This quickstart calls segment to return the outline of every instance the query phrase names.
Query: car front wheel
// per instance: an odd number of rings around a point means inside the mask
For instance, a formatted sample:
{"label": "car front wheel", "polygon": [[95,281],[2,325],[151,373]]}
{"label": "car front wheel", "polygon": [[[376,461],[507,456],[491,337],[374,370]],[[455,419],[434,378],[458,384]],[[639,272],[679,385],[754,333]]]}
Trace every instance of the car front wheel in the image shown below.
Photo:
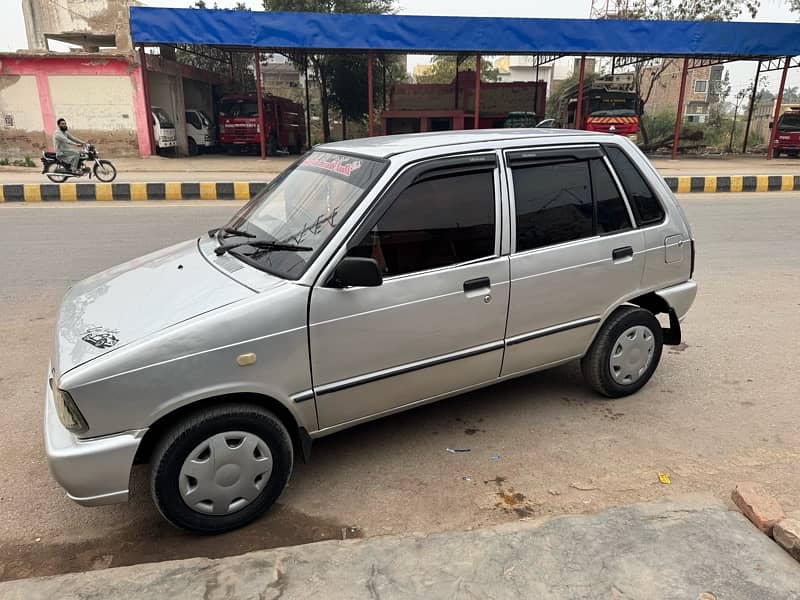
{"label": "car front wheel", "polygon": [[663,346],[663,333],[659,322],[651,312],[641,308],[630,306],[623,306],[616,310],[606,321],[601,328],[588,352],[581,362],[584,378],[594,390],[608,397],[615,398],[629,395],[635,393],[645,385],[657,367],[661,357]]}
{"label": "car front wheel", "polygon": [[214,407],[194,414],[177,424],[166,433],[154,451],[151,470],[151,493],[155,504],[163,516],[176,526],[201,534],[216,534],[239,528],[255,520],[271,507],[289,480],[293,464],[293,452],[291,438],[285,426],[274,414],[257,406],[236,404]]}

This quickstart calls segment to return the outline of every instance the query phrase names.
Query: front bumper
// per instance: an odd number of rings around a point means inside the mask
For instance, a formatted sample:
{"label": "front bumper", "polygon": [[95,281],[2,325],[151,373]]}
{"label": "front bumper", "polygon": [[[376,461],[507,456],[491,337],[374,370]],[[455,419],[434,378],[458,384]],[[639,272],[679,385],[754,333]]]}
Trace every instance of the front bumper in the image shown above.
{"label": "front bumper", "polygon": [[46,384],[45,417],[45,444],[49,467],[54,478],[66,491],[69,498],[84,506],[94,506],[124,502],[128,501],[130,473],[135,455],[146,429],[130,431],[100,438],[80,440],[64,427],[57,416],[54,400],[50,387]]}

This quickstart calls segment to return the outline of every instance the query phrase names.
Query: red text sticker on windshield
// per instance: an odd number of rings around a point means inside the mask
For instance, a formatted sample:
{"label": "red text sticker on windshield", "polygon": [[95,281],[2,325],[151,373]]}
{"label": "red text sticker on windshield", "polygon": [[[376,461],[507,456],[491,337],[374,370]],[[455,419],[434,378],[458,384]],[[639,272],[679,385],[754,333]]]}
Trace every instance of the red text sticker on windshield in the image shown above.
{"label": "red text sticker on windshield", "polygon": [[362,164],[360,160],[347,157],[323,153],[315,153],[307,157],[303,162],[303,166],[312,167],[337,174],[346,177],[350,177],[352,173],[361,168]]}

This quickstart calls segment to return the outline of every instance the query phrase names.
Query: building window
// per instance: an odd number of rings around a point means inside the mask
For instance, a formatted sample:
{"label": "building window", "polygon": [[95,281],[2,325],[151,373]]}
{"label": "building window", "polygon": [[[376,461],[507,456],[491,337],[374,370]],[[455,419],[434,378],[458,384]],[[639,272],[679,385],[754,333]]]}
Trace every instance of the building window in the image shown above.
{"label": "building window", "polygon": [[694,90],[697,93],[705,93],[707,90],[707,80],[697,80],[699,81],[695,81]]}
{"label": "building window", "polygon": [[4,123],[5,127],[14,127],[14,119],[13,114],[4,114]]}

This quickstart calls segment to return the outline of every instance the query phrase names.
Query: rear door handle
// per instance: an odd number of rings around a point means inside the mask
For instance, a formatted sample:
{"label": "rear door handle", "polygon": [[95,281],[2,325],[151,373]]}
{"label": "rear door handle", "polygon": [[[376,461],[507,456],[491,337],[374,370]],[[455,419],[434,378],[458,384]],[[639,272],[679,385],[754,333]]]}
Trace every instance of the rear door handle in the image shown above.
{"label": "rear door handle", "polygon": [[621,260],[627,258],[632,258],[634,254],[633,247],[629,246],[618,248],[613,250],[612,255],[612,259],[615,261]]}
{"label": "rear door handle", "polygon": [[473,292],[473,291],[485,289],[489,289],[491,285],[489,277],[483,277],[465,281],[463,285],[463,289],[465,293]]}

